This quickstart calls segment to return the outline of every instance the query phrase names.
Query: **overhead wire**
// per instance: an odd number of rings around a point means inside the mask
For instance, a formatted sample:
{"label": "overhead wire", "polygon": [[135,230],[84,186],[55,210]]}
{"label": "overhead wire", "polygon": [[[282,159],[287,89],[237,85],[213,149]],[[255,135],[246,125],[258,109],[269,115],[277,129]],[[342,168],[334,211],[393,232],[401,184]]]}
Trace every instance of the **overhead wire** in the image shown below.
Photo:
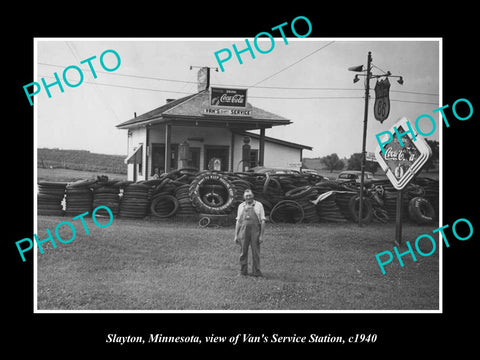
{"label": "overhead wire", "polygon": [[[262,89],[296,90],[309,90],[332,91],[364,91],[364,88],[354,88],[332,87],[304,87],[282,86],[259,86],[257,85],[251,86],[239,84],[231,84],[211,83],[211,85],[223,86],[242,87],[246,87]],[[98,73],[119,76],[161,81],[182,83],[189,84],[197,84],[196,81],[181,80],[139,75],[107,72],[97,70],[94,72]],[[413,94],[419,95],[434,96],[438,96],[438,93],[422,92],[399,90],[391,90],[389,91],[393,92]],[[65,68],[65,66],[54,64],[42,62],[38,62],[39,65],[43,65],[56,67]],[[87,69],[86,71],[92,72]],[[186,88],[184,86],[182,89]]]}
{"label": "overhead wire", "polygon": [[252,85],[250,86],[253,87],[265,81],[295,65],[323,49],[335,43],[335,41],[332,41],[319,48],[303,57],[289,65],[285,67],[265,78],[259,81]]}
{"label": "overhead wire", "polygon": [[[103,103],[106,108],[112,112],[115,117],[119,122],[121,121],[119,117],[109,102],[106,98],[106,97],[100,89],[95,85],[94,84],[94,88],[97,93],[100,97],[104,99]],[[65,41],[66,44],[69,49],[77,61],[81,64],[81,62],[79,58],[78,53],[76,49],[74,44],[67,41]],[[85,71],[85,69],[82,65],[82,70]],[[92,83],[95,84],[97,83]]]}
{"label": "overhead wire", "polygon": [[[360,88],[346,88],[324,87],[294,87],[272,86],[259,86],[259,84],[273,77],[297,64],[318,52],[333,44],[336,41],[332,41],[319,48],[290,64],[250,86],[243,86],[249,88],[281,89],[296,90],[306,90],[341,91],[364,90]],[[270,99],[293,100],[308,100],[331,99],[358,99],[364,97],[356,96],[302,96],[298,97],[286,96],[260,96],[250,95],[249,98]],[[185,89],[188,85],[195,84],[198,82],[184,80],[170,79],[148,76],[97,71],[98,73],[102,73],[119,76],[162,81],[168,81],[172,82],[183,83],[181,90]],[[152,91],[170,93],[191,95],[196,92],[190,92],[137,87],[125,85],[117,85],[94,81],[96,82],[84,81],[85,83],[106,86],[125,88],[136,90]],[[391,90],[391,92],[405,93],[418,95],[437,96],[439,94],[432,93],[398,90]],[[414,101],[395,99],[391,99],[392,101],[423,104],[437,104],[432,102]],[[60,65],[42,62],[37,63],[43,65],[61,67]],[[372,66],[386,74],[387,72],[372,63]],[[236,86],[240,87],[243,85],[236,85],[214,84],[224,86]],[[78,61],[77,57],[67,42],[68,46]]]}
{"label": "overhead wire", "polygon": [[[289,97],[275,96],[259,96],[251,95],[250,98],[268,99],[287,100],[320,100],[353,99],[359,99],[364,98],[361,96],[313,96],[295,97],[287,96]],[[187,95],[191,95],[195,93],[195,91],[188,92],[184,91],[167,90],[142,87],[135,87],[126,85],[122,85],[112,84],[95,81],[83,81],[83,83],[89,84],[93,84],[112,87],[123,88],[135,90],[148,91],[170,93]],[[411,103],[426,104],[430,104],[437,105],[437,103],[431,102],[410,101],[406,100],[394,99],[389,100],[393,101]],[[41,76],[48,78],[54,78],[56,77],[50,76]]]}

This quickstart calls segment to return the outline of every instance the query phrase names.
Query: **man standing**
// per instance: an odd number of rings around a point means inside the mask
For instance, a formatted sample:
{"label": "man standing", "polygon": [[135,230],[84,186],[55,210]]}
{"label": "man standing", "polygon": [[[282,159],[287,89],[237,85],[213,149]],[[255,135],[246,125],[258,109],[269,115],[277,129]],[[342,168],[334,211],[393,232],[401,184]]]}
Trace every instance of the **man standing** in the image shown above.
{"label": "man standing", "polygon": [[240,266],[240,275],[247,275],[248,263],[248,248],[251,247],[252,251],[252,274],[255,276],[262,276],[260,269],[260,244],[263,240],[264,229],[265,225],[265,215],[263,205],[259,202],[254,200],[254,195],[251,190],[247,189],[244,193],[244,201],[239,206],[237,212],[234,243],[239,243],[241,247]]}

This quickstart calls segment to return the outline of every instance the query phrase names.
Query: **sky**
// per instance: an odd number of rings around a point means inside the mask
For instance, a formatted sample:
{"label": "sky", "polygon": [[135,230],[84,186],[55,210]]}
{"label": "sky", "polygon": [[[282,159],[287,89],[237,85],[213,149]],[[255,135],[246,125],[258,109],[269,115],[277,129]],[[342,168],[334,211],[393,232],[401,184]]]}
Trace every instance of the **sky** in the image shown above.
{"label": "sky", "polygon": [[[366,65],[368,51],[372,52],[373,74],[382,74],[387,71],[403,77],[404,85],[397,84],[396,78],[391,78],[391,107],[389,117],[382,124],[374,118],[373,111],[375,78],[371,80],[367,140],[367,151],[373,152],[377,144],[375,134],[387,130],[402,116],[413,122],[421,114],[430,114],[439,122],[439,114],[431,114],[440,104],[441,43],[436,38],[414,39],[377,38],[373,39],[319,38],[288,38],[288,45],[281,37],[275,39],[275,45],[269,53],[263,55],[254,49],[254,60],[247,51],[242,54],[243,65],[234,56],[223,64],[225,72],[211,70],[211,86],[247,88],[247,101],[253,105],[291,120],[293,124],[266,129],[268,136],[313,147],[312,151],[304,151],[304,157],[319,157],[334,153],[344,158],[361,151],[364,114],[364,78],[353,84],[355,73],[347,70],[350,66]],[[63,70],[72,64],[83,69],[84,81],[77,87],[64,86],[63,94],[56,85],[50,87],[51,97],[43,89],[34,97],[36,120],[37,148],[80,149],[98,153],[127,155],[127,131],[114,127],[120,123],[165,104],[166,99],[175,99],[197,92],[196,77],[199,66],[219,67],[214,55],[216,51],[236,45],[239,50],[245,48],[245,38],[206,38],[202,39],[172,38],[147,39],[37,38],[36,42],[35,81],[40,83],[42,77],[48,85],[54,82],[54,71],[62,79]],[[102,68],[98,58],[106,50],[116,50],[121,60],[119,68],[109,73]],[[104,59],[106,68],[112,68],[118,63],[112,53],[106,53]],[[67,79],[74,84],[79,82],[78,72],[69,69]],[[90,61],[98,77],[94,78],[87,63],[79,63],[93,56],[97,57]],[[263,50],[270,47],[270,41],[266,38],[258,44]],[[427,123],[420,126],[427,133],[432,127]],[[439,140],[438,129],[429,139]]]}

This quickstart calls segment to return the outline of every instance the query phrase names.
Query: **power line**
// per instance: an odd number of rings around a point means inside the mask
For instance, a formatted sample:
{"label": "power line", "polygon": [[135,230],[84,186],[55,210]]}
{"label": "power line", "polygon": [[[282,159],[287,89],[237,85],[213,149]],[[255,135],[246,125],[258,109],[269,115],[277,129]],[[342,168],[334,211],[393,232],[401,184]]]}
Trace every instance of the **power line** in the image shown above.
{"label": "power line", "polygon": [[[223,86],[240,87],[246,87],[262,89],[299,90],[304,90],[339,91],[365,91],[361,88],[352,88],[330,87],[299,87],[277,86],[258,86],[256,85],[252,86],[237,84],[228,84],[212,83],[211,85]],[[100,71],[97,70],[96,73],[120,76],[123,77],[128,77],[144,79],[162,81],[182,83],[189,84],[197,84],[196,81],[179,80],[175,79],[171,79],[156,77],[127,74],[116,73]],[[398,90],[390,90],[391,92],[406,93],[419,95],[438,96],[439,94],[435,93],[421,92]],[[38,64],[43,65],[56,67],[65,68],[65,66],[50,63],[38,62]],[[87,70],[83,70],[91,72],[91,70]]]}
{"label": "power line", "polygon": [[[95,81],[96,82],[90,81],[84,81],[81,83],[100,85],[114,87],[125,88],[137,90],[144,90],[149,91],[164,92],[171,93],[186,94],[190,95],[194,93],[191,92],[184,92],[168,90],[156,89],[151,88],[135,87],[124,85],[120,85],[104,83]],[[43,76],[41,77],[48,78],[54,78],[56,77],[50,76]]]}
{"label": "power line", "polygon": [[305,100],[326,99],[360,99],[364,98],[360,96],[357,97],[347,96],[342,96],[334,97],[336,96],[331,96],[303,97],[285,97],[265,96],[249,96],[249,98],[253,98],[274,99],[278,99],[299,100]]}
{"label": "power line", "polygon": [[439,105],[439,103],[432,102],[428,102],[414,101],[404,100],[390,99],[391,101],[400,102],[410,103],[425,104]]}
{"label": "power line", "polygon": [[[249,98],[277,99],[280,100],[324,100],[333,99],[331,100],[340,99],[359,99],[365,97],[343,96],[322,96],[300,97],[286,97],[264,96],[249,96]],[[124,85],[120,85],[104,83],[100,82],[83,81],[83,83],[122,88],[128,88],[126,89],[149,91],[160,92],[190,95],[194,94],[196,92],[189,92],[168,90],[148,88],[142,87],[136,87]],[[438,103],[430,102],[413,101],[405,100],[394,99],[390,99],[391,101],[400,102],[410,103],[427,104],[438,105]],[[50,76],[41,76],[48,78],[54,78],[56,77]]]}
{"label": "power line", "polygon": [[293,63],[289,65],[275,73],[259,81],[251,86],[252,87],[253,87],[269,79],[278,74],[295,65],[312,55],[325,48],[334,43],[336,41],[332,41],[327,44],[309,54],[305,56]]}

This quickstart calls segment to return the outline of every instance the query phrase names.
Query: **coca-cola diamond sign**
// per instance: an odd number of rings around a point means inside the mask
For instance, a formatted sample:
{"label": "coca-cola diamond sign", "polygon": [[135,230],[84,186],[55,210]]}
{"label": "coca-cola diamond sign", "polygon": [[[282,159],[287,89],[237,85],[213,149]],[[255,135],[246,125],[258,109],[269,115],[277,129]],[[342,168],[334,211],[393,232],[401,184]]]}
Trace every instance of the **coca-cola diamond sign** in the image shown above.
{"label": "coca-cola diamond sign", "polygon": [[409,126],[407,118],[402,118],[389,130],[391,137],[391,141],[383,145],[383,151],[378,144],[374,155],[378,162],[386,174],[393,186],[398,190],[402,190],[420,170],[432,154],[430,147],[424,138]]}
{"label": "coca-cola diamond sign", "polygon": [[214,106],[235,107],[246,107],[247,101],[246,102],[247,94],[247,89],[218,88],[217,88],[212,86],[211,91],[211,100],[210,105]]}

